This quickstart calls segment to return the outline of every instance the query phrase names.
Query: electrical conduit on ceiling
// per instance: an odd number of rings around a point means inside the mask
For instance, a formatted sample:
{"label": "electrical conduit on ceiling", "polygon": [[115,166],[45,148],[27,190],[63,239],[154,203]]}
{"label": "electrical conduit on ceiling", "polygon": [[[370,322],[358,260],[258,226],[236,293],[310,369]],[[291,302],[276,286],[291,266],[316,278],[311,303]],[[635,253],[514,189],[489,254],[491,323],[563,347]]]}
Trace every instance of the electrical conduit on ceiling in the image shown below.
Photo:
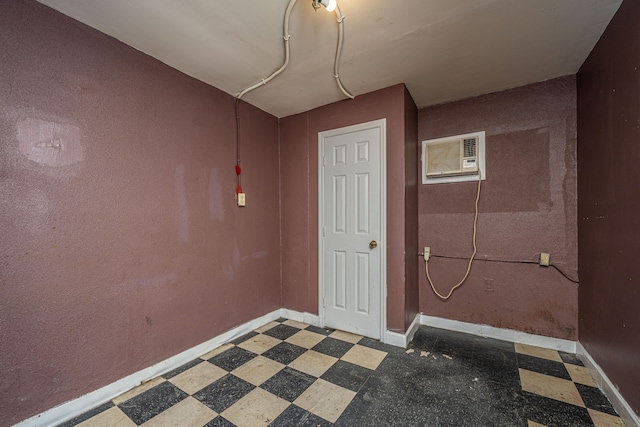
{"label": "electrical conduit on ceiling", "polygon": [[[265,85],[285,70],[288,65],[290,58],[290,48],[289,41],[291,37],[289,33],[289,23],[292,10],[298,0],[290,0],[285,12],[283,24],[283,35],[285,50],[285,56],[284,63],[270,75],[259,82],[243,90],[237,95],[235,104],[237,160],[235,168],[237,177],[236,196],[243,192],[241,184],[240,149],[240,128],[239,103],[242,97],[248,93],[260,87]],[[345,89],[340,79],[339,72],[339,64],[344,38],[344,18],[339,7],[334,0],[312,0],[312,5],[316,9],[322,5],[329,11],[335,11],[337,17],[338,27],[338,39],[334,64],[334,77],[340,90],[350,99],[356,98]]]}

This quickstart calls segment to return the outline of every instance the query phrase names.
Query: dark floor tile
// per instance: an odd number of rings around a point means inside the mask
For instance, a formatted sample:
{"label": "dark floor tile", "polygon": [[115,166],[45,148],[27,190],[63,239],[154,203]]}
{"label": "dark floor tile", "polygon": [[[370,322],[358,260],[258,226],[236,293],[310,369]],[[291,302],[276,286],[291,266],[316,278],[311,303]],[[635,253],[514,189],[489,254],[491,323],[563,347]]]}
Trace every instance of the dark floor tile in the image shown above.
{"label": "dark floor tile", "polygon": [[388,426],[401,425],[398,419],[394,419],[394,409],[404,400],[406,393],[406,388],[399,381],[392,379],[387,375],[376,372],[367,380],[350,404],[336,421],[335,425],[344,427],[365,426]]}
{"label": "dark floor tile", "polygon": [[476,346],[473,351],[473,360],[474,364],[509,366],[517,367],[517,357],[514,351],[483,347]]}
{"label": "dark floor tile", "polygon": [[234,347],[209,359],[209,362],[230,372],[257,356],[258,355],[238,347]]}
{"label": "dark floor tile", "polygon": [[254,331],[252,331],[248,333],[231,341],[229,341],[233,344],[237,345],[257,335],[258,335],[258,333]]}
{"label": "dark floor tile", "polygon": [[262,354],[262,356],[266,357],[270,359],[286,365],[292,362],[308,350],[306,349],[286,342],[282,342]]}
{"label": "dark floor tile", "polygon": [[71,427],[81,423],[96,415],[97,415],[115,406],[110,400],[109,402],[99,406],[76,417],[57,426],[60,427]]}
{"label": "dark floor tile", "polygon": [[580,384],[575,384],[587,408],[592,409],[615,416],[619,416],[607,398],[598,387],[592,387]]}
{"label": "dark floor tile", "polygon": [[331,423],[299,407],[295,405],[290,405],[287,409],[276,418],[269,426],[272,427],[325,427],[332,426]]}
{"label": "dark floor tile", "polygon": [[438,338],[438,332],[433,328],[422,326],[418,328],[418,329],[414,335],[413,340],[409,343],[408,348],[413,348],[417,350],[421,350],[428,351],[433,347]]}
{"label": "dark floor tile", "polygon": [[430,350],[433,353],[439,353],[447,356],[468,359],[472,359],[473,357],[474,347],[478,338],[473,336],[446,331],[442,333],[431,347]]}
{"label": "dark floor tile", "polygon": [[163,375],[163,378],[168,379],[169,379],[197,365],[204,361],[201,359],[197,358]]}
{"label": "dark floor tile", "polygon": [[255,388],[255,386],[233,375],[229,374],[224,377],[204,388],[192,396],[197,399],[218,413],[222,412],[239,400]]}
{"label": "dark floor tile", "polygon": [[524,424],[524,415],[512,398],[520,393],[519,387],[508,386],[464,371],[458,371],[454,374],[448,374],[446,370],[436,370],[425,367],[418,370],[415,378],[411,378],[404,382],[406,393],[403,409],[416,412],[416,417],[421,416],[430,422],[425,425],[440,425],[453,426],[457,425],[480,426],[518,426]]}
{"label": "dark floor tile", "polygon": [[408,367],[406,361],[398,360],[394,360],[386,358],[372,374],[361,388],[358,394],[362,394],[366,400],[394,400],[403,399],[407,394],[407,389],[406,384],[416,379],[416,373],[413,368]]}
{"label": "dark floor tile", "polygon": [[353,391],[358,392],[362,386],[374,371],[345,361],[339,360],[326,371],[321,377],[323,379],[327,381]]}
{"label": "dark floor tile", "polygon": [[438,424],[432,424],[450,427],[466,426],[470,427],[485,426],[528,427],[528,422],[523,417],[515,414],[517,410],[511,407],[506,411],[498,410],[496,405],[487,405],[486,402],[475,402],[464,405],[457,405],[452,401],[453,409],[440,412],[438,418]]}
{"label": "dark floor tile", "polygon": [[462,404],[455,400],[452,401],[433,403],[429,405],[404,403],[395,409],[394,418],[399,418],[403,419],[403,426],[422,426],[461,427],[496,426],[521,427],[527,427],[527,422],[520,417],[500,411],[496,411],[494,407],[476,403],[466,403]]}
{"label": "dark floor tile", "polygon": [[358,346],[359,345],[367,347],[386,352],[390,354],[395,354],[400,355],[405,353],[407,349],[400,347],[393,346],[383,343],[378,340],[373,339],[364,337],[358,342]]}
{"label": "dark floor tile", "polygon": [[178,388],[169,382],[166,381],[118,405],[118,407],[138,425],[145,422],[189,396]]}
{"label": "dark floor tile", "polygon": [[484,337],[475,337],[474,342],[474,353],[482,353],[488,351],[499,351],[505,354],[512,354],[515,358],[515,347],[513,342],[506,341],[500,340]]}
{"label": "dark floor tile", "polygon": [[[457,343],[463,346],[472,346],[479,341],[485,340],[487,339],[479,336],[456,331],[453,331],[444,329],[440,329],[436,332],[438,339],[437,341],[444,342],[448,344]],[[497,340],[495,341],[501,342]]]}
{"label": "dark floor tile", "polygon": [[423,353],[415,352],[407,356],[413,360],[414,366],[409,366],[404,369],[410,369],[413,373],[420,372],[416,377],[435,378],[441,378],[445,381],[447,377],[453,377],[465,375],[471,379],[479,374],[472,369],[474,367],[471,353],[467,353],[461,354],[449,349],[441,352],[435,351]]}
{"label": "dark floor tile", "polygon": [[376,374],[384,377],[391,381],[396,381],[401,383],[412,376],[415,370],[416,369],[425,364],[425,358],[419,356],[419,354],[415,352],[411,354],[402,353],[402,355],[388,354],[376,369]]}
{"label": "dark floor tile", "polygon": [[[466,375],[458,375],[451,378],[426,379],[408,384],[407,396],[395,414],[400,418],[404,412],[411,415],[409,419],[414,420],[408,425],[465,426],[523,426],[527,425],[521,405],[516,399],[519,395],[519,390],[482,378],[471,378]],[[414,421],[424,419],[424,424]]]}
{"label": "dark floor tile", "polygon": [[278,339],[285,340],[296,333],[300,331],[300,329],[293,327],[288,325],[280,324],[264,332],[264,334]]}
{"label": "dark floor tile", "polygon": [[568,380],[572,380],[566,368],[563,363],[541,358],[531,356],[524,354],[517,354],[518,367],[524,369]]}
{"label": "dark floor tile", "polygon": [[584,366],[584,365],[581,360],[580,360],[576,354],[567,353],[558,351],[560,352],[558,352],[562,360],[566,363],[580,366]]}
{"label": "dark floor tile", "polygon": [[350,349],[355,345],[346,341],[338,340],[333,338],[327,337],[311,349],[313,350],[333,357],[340,358]]}
{"label": "dark floor tile", "polygon": [[276,318],[275,322],[282,323],[288,320],[289,319],[281,317],[277,319]]}
{"label": "dark floor tile", "polygon": [[310,326],[306,328],[306,330],[327,336],[334,332],[335,330],[336,329],[326,328],[322,328],[314,326]]}
{"label": "dark floor tile", "polygon": [[285,368],[273,376],[259,387],[265,390],[290,402],[292,402],[296,399],[309,387],[316,381],[316,378],[307,374],[301,372],[289,367],[285,367]]}
{"label": "dark floor tile", "polygon": [[517,366],[515,363],[510,364],[508,363],[488,362],[484,360],[480,362],[475,361],[469,368],[475,377],[480,379],[489,380],[510,388],[518,390],[521,388],[520,378]]}
{"label": "dark floor tile", "polygon": [[[440,408],[435,404],[423,405],[418,405],[406,401],[402,401],[388,407],[373,408],[372,412],[374,416],[367,414],[363,414],[360,418],[361,425],[399,426],[408,427],[436,426],[440,427],[444,425],[441,421],[440,411],[435,411],[434,408]],[[344,423],[340,426],[346,426],[350,425],[347,418]],[[338,421],[344,421],[341,417]]]}
{"label": "dark floor tile", "polygon": [[202,427],[236,427],[236,425],[227,420],[221,416],[218,416],[204,426]]}
{"label": "dark floor tile", "polygon": [[[376,371],[367,381],[335,425],[343,426],[369,425],[382,426],[525,426],[523,414],[518,413],[517,404],[509,405],[509,396],[517,392],[513,390],[508,390],[498,384],[482,380],[476,381],[470,375],[449,375],[439,366],[434,377],[434,364],[427,365],[423,357],[421,363],[419,358],[415,365],[408,369],[402,369],[402,360],[398,359],[386,364],[384,373]],[[494,395],[502,396],[493,405],[489,404]]]}
{"label": "dark floor tile", "polygon": [[484,383],[480,380],[477,386],[473,387],[474,398],[470,398],[471,406],[479,409],[476,418],[479,422],[475,425],[510,426],[528,426],[527,418],[524,409],[524,401],[518,379],[518,387],[505,386],[505,382],[499,382],[488,380]]}
{"label": "dark floor tile", "polygon": [[493,363],[517,364],[517,359],[514,344],[509,342],[502,341],[478,337],[474,344],[473,351],[474,360],[479,361],[484,363],[488,362]]}
{"label": "dark floor tile", "polygon": [[413,369],[408,379],[403,382],[403,386],[406,387],[407,398],[413,395],[417,397],[421,397],[425,395],[460,397],[469,390],[474,390],[478,383],[487,381],[468,371],[457,369],[452,369],[445,363],[434,361],[427,366],[419,366]]}
{"label": "dark floor tile", "polygon": [[473,357],[469,368],[474,375],[481,379],[496,382],[511,388],[520,389],[520,385],[517,360],[513,343],[485,338],[477,337],[473,350]]}
{"label": "dark floor tile", "polygon": [[524,408],[525,416],[530,420],[551,427],[575,427],[594,426],[590,416],[585,408],[580,407],[524,391],[521,392],[525,399]]}

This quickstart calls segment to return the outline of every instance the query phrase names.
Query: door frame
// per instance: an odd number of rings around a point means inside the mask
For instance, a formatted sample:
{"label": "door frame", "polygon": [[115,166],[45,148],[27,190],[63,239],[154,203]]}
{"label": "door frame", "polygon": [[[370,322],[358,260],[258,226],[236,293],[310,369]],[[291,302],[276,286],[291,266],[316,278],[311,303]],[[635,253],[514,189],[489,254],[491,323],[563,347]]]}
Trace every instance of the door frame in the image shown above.
{"label": "door frame", "polygon": [[378,247],[381,253],[380,270],[380,341],[385,343],[387,320],[387,205],[386,201],[387,189],[386,145],[386,118],[368,122],[320,132],[318,134],[318,257],[318,302],[319,306],[318,311],[321,325],[325,326],[325,316],[324,297],[325,293],[324,274],[325,261],[324,252],[324,242],[322,230],[324,222],[324,171],[323,164],[324,142],[325,138],[371,129],[378,129],[380,133],[380,204],[381,208],[380,217],[382,242]]}

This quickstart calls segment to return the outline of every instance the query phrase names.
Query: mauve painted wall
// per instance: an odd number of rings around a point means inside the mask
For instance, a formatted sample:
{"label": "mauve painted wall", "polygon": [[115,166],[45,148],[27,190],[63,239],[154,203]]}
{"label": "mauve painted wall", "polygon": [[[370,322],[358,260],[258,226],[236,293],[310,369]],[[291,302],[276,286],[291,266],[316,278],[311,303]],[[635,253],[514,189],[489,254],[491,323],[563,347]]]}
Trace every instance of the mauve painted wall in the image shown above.
{"label": "mauve painted wall", "polygon": [[419,275],[417,254],[418,250],[418,172],[419,153],[418,134],[418,110],[409,92],[405,87],[404,95],[405,99],[405,190],[405,330],[409,328],[419,311]]}
{"label": "mauve painted wall", "polygon": [[397,332],[405,332],[405,167],[405,87],[401,84],[343,101],[325,106],[303,113],[281,119],[281,158],[280,175],[282,199],[281,205],[282,229],[282,272],[283,306],[305,312],[318,313],[318,239],[317,235],[318,219],[318,132],[386,118],[387,122],[387,190],[387,328]]}
{"label": "mauve painted wall", "polygon": [[578,74],[578,91],[579,263],[581,285],[579,297],[580,341],[617,387],[636,414],[640,415],[640,318],[638,311],[640,304],[640,264],[637,259],[640,252],[640,170],[638,166],[640,158],[640,4],[637,0],[625,0]]}
{"label": "mauve painted wall", "polygon": [[[577,278],[576,157],[576,94],[575,77],[569,76],[510,90],[419,110],[419,138],[424,140],[486,130],[486,150],[487,180],[483,181],[480,201],[477,240],[478,258],[537,261],[540,252],[550,252],[552,262],[568,274]],[[531,264],[489,262],[477,260],[473,264],[470,276],[448,301],[441,301],[431,290],[424,273],[424,264],[420,261],[420,311],[428,315],[522,331],[536,334],[573,340],[577,339],[577,309],[578,285],[567,280],[554,269]],[[430,246],[433,254],[450,256],[469,257],[472,252],[472,228],[477,184],[471,182],[429,185],[420,185],[419,194],[420,247]],[[429,261],[431,277],[441,294],[446,294],[464,275],[468,261],[433,258]]]}
{"label": "mauve painted wall", "polygon": [[141,53],[33,1],[4,1],[0,18],[0,268],[0,425],[6,426],[101,387],[209,339],[237,325],[280,307],[280,272],[278,154],[278,119],[263,112],[243,104],[243,185],[249,196],[245,210],[234,206],[235,123],[234,98],[174,70]]}

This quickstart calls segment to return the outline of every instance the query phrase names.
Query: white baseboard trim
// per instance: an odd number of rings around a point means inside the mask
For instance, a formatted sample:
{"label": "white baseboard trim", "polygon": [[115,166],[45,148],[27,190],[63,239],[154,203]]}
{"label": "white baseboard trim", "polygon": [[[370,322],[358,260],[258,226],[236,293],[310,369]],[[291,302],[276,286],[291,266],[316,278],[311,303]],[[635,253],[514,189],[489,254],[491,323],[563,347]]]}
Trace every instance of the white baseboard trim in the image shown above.
{"label": "white baseboard trim", "polygon": [[[41,427],[55,425],[69,420],[85,412],[106,402],[146,381],[150,380],[179,367],[188,362],[232,340],[281,317],[320,327],[324,326],[317,315],[282,308],[264,315],[156,364],[121,379],[102,388],[48,410],[17,424],[13,427]],[[579,343],[577,348],[575,342],[530,334],[518,331],[497,328],[418,314],[408,329],[404,334],[386,330],[382,341],[387,344],[405,348],[412,339],[419,326],[424,325],[508,341],[521,343],[573,353],[577,353],[584,357],[583,361],[594,374],[596,380],[624,421],[630,425],[640,426],[638,418],[607,377]]]}
{"label": "white baseboard trim", "polygon": [[412,323],[406,333],[407,338],[406,340],[405,347],[407,346],[410,341],[412,341],[414,336],[420,325],[421,315],[417,313]]}
{"label": "white baseboard trim", "polygon": [[116,397],[121,394],[145,382],[177,368],[190,361],[232,340],[281,317],[288,317],[283,314],[283,310],[279,309],[248,322],[220,335],[169,358],[152,366],[132,374],[104,387],[80,397],[55,407],[14,425],[14,427],[41,427],[55,425],[69,420]]}
{"label": "white baseboard trim", "polygon": [[536,335],[514,330],[499,328],[486,325],[475,324],[425,315],[421,315],[420,324],[453,331],[460,332],[507,341],[524,344],[571,353],[576,353],[576,342],[567,340]]}
{"label": "white baseboard trim", "polygon": [[627,427],[636,426],[640,427],[640,418],[622,396],[615,385],[610,380],[604,372],[587,351],[580,342],[577,345],[577,354],[589,371],[600,388],[616,410],[624,422]]}
{"label": "white baseboard trim", "polygon": [[386,330],[382,341],[386,344],[399,347],[405,347],[406,336],[403,334],[387,330]]}
{"label": "white baseboard trim", "polygon": [[409,342],[412,340],[415,333],[420,325],[420,314],[417,314],[410,326],[404,334],[386,330],[382,341],[387,344],[399,347],[406,348]]}
{"label": "white baseboard trim", "polygon": [[[412,338],[420,324],[420,317],[419,313],[415,318],[407,332],[403,334],[387,330],[385,332],[381,340],[384,343],[391,345],[405,348]],[[306,312],[301,312],[284,308],[279,310],[281,317],[301,322],[318,327],[323,327],[325,326],[318,315],[316,315]]]}
{"label": "white baseboard trim", "polygon": [[312,325],[312,326],[323,327],[322,323],[318,315],[316,315],[306,312],[299,312],[299,311],[282,308],[280,311],[280,317],[281,317]]}

